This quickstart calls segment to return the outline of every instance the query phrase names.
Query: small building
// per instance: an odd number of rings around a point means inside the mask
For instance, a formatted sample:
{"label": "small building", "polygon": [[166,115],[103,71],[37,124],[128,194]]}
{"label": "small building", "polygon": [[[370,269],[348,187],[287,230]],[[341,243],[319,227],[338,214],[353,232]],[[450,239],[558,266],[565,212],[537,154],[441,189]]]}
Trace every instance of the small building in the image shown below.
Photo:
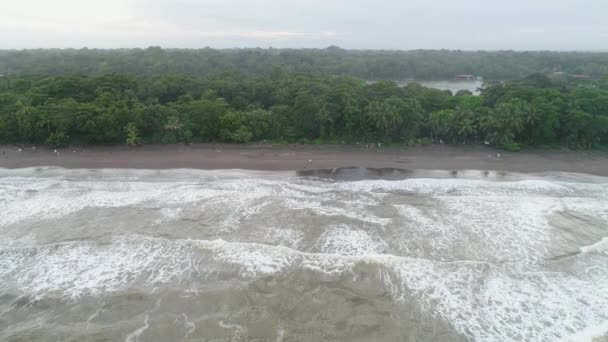
{"label": "small building", "polygon": [[582,74],[572,74],[568,75],[570,78],[577,79],[587,79],[592,78],[588,75]]}
{"label": "small building", "polygon": [[567,78],[568,76],[569,75],[565,72],[561,71],[557,71],[547,74],[547,78],[548,77],[555,80],[563,80]]}
{"label": "small building", "polygon": [[475,80],[477,79],[475,75],[467,74],[460,74],[462,75],[457,75],[455,76],[455,80]]}

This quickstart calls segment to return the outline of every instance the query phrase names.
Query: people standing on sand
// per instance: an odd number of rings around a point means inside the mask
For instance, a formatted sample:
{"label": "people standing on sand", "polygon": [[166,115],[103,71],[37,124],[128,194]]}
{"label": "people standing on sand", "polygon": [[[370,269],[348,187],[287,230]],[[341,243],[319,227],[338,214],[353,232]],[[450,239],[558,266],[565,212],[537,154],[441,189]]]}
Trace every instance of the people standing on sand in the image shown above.
{"label": "people standing on sand", "polygon": [[307,169],[312,165],[312,159],[309,159],[308,164],[305,165],[304,168]]}

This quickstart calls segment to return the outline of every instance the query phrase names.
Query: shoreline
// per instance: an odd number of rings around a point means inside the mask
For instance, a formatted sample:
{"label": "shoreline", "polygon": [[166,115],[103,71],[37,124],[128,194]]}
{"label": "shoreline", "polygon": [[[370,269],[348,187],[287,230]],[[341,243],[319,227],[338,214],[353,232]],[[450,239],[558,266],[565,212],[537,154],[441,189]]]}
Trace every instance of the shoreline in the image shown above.
{"label": "shoreline", "polygon": [[544,150],[539,149],[510,152],[483,146],[457,146],[435,145],[408,148],[394,147],[367,149],[363,146],[325,145],[266,145],[262,144],[240,145],[218,144],[168,145],[147,145],[131,149],[124,146],[100,146],[65,148],[55,150],[43,147],[0,145],[0,168],[12,169],[45,166],[55,166],[72,169],[87,168],[144,169],[178,169],[183,168],[212,170],[231,169],[266,171],[295,171],[349,167],[440,170],[484,170],[528,173],[551,172],[566,172],[590,174],[600,176],[608,176],[608,151],[596,151]]}

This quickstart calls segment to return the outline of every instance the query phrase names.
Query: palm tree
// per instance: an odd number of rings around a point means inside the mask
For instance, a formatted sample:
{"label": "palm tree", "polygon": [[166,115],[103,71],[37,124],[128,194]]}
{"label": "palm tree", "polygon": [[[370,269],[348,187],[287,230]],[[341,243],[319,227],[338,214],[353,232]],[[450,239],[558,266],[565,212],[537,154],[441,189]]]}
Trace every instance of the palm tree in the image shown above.
{"label": "palm tree", "polygon": [[383,132],[385,137],[390,137],[401,127],[402,119],[397,108],[386,103],[372,102],[368,107],[368,115],[371,121],[375,127]]}
{"label": "palm tree", "polygon": [[29,115],[33,113],[35,109],[31,104],[29,101],[19,99],[16,104],[17,108],[16,114],[21,115]]}
{"label": "palm tree", "polygon": [[526,114],[524,119],[526,127],[527,133],[528,142],[533,143],[537,124],[540,123],[543,116],[543,112],[546,111],[548,106],[542,102],[538,102],[526,108]]}
{"label": "palm tree", "polygon": [[463,138],[463,143],[466,144],[467,138],[468,137],[476,131],[472,117],[468,115],[464,115],[459,119],[457,124],[458,128],[457,132],[459,136]]}
{"label": "palm tree", "polygon": [[168,135],[165,136],[167,140],[165,142],[173,143],[177,141],[178,140],[177,133],[179,130],[183,128],[183,124],[180,121],[178,117],[174,115],[174,116],[169,117],[169,118],[163,127],[164,129],[168,131]]}
{"label": "palm tree", "polygon": [[141,144],[141,139],[139,136],[139,132],[135,124],[134,123],[130,123],[125,127],[125,131],[127,135],[126,142],[129,147],[133,147]]}
{"label": "palm tree", "polygon": [[163,129],[170,131],[174,133],[181,129],[184,125],[182,124],[177,116],[171,116],[163,127],[165,128]]}
{"label": "palm tree", "polygon": [[329,113],[324,105],[316,114],[316,118],[320,124],[319,128],[321,129],[319,133],[321,137],[325,138],[329,137],[333,135],[333,127],[334,123],[333,119]]}
{"label": "palm tree", "polygon": [[35,111],[35,107],[31,106],[30,101],[18,100],[16,104],[15,118],[18,125],[18,130],[20,135],[23,140],[29,135],[33,133],[33,129],[34,121],[33,115]]}
{"label": "palm tree", "polygon": [[45,127],[47,131],[47,135],[51,133],[50,123],[51,125],[51,120],[50,116],[48,112],[44,111],[45,112],[42,112],[40,116],[40,120],[38,122],[38,126],[41,127]]}
{"label": "palm tree", "polygon": [[453,109],[445,109],[434,112],[430,114],[430,124],[432,128],[433,135],[437,138],[446,139],[454,135],[452,125],[453,127],[454,117],[455,115]]}
{"label": "palm tree", "polygon": [[497,105],[494,111],[495,117],[494,127],[498,136],[498,140],[501,144],[513,140],[517,135],[521,133],[524,127],[527,103],[517,100],[512,100],[510,101],[501,103]]}

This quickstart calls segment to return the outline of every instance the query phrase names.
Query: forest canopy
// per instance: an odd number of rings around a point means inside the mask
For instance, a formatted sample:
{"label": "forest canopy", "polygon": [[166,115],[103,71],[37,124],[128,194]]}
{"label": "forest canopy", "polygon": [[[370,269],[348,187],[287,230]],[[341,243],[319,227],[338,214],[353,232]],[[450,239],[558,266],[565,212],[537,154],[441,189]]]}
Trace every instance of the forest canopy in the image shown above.
{"label": "forest canopy", "polygon": [[422,80],[452,79],[455,75],[470,74],[482,77],[487,80],[510,80],[522,78],[532,74],[558,72],[596,77],[608,74],[608,52],[561,52],[539,51],[525,52],[505,51],[413,50],[408,51],[356,50],[346,50],[333,46],[325,49],[163,49],[159,47],[151,47],[144,49],[116,49],[112,50],[78,49],[0,50],[0,74],[28,76],[56,76],[77,75],[98,76],[113,73],[142,77],[150,77],[175,75],[191,77],[204,77],[225,72],[237,72],[241,74],[267,76],[277,72],[314,74],[319,75],[347,75],[369,80],[401,80],[405,78],[414,78]]}
{"label": "forest canopy", "polygon": [[608,142],[608,79],[590,80],[553,79],[543,75],[534,75],[517,81],[488,83],[477,97],[465,92],[456,93],[426,88],[414,83],[400,88],[395,82],[383,81],[372,84],[351,76],[330,76],[277,72],[266,75],[254,75],[232,72],[202,77],[188,77],[177,75],[146,77],[111,74],[100,76],[13,76],[0,78],[0,143],[45,143],[55,147],[73,144],[123,144],[193,142],[227,142],[244,143],[253,141],[366,143],[373,142],[416,144],[427,142],[466,143],[485,143],[513,150],[522,146],[559,145],[577,148],[593,148]]}

